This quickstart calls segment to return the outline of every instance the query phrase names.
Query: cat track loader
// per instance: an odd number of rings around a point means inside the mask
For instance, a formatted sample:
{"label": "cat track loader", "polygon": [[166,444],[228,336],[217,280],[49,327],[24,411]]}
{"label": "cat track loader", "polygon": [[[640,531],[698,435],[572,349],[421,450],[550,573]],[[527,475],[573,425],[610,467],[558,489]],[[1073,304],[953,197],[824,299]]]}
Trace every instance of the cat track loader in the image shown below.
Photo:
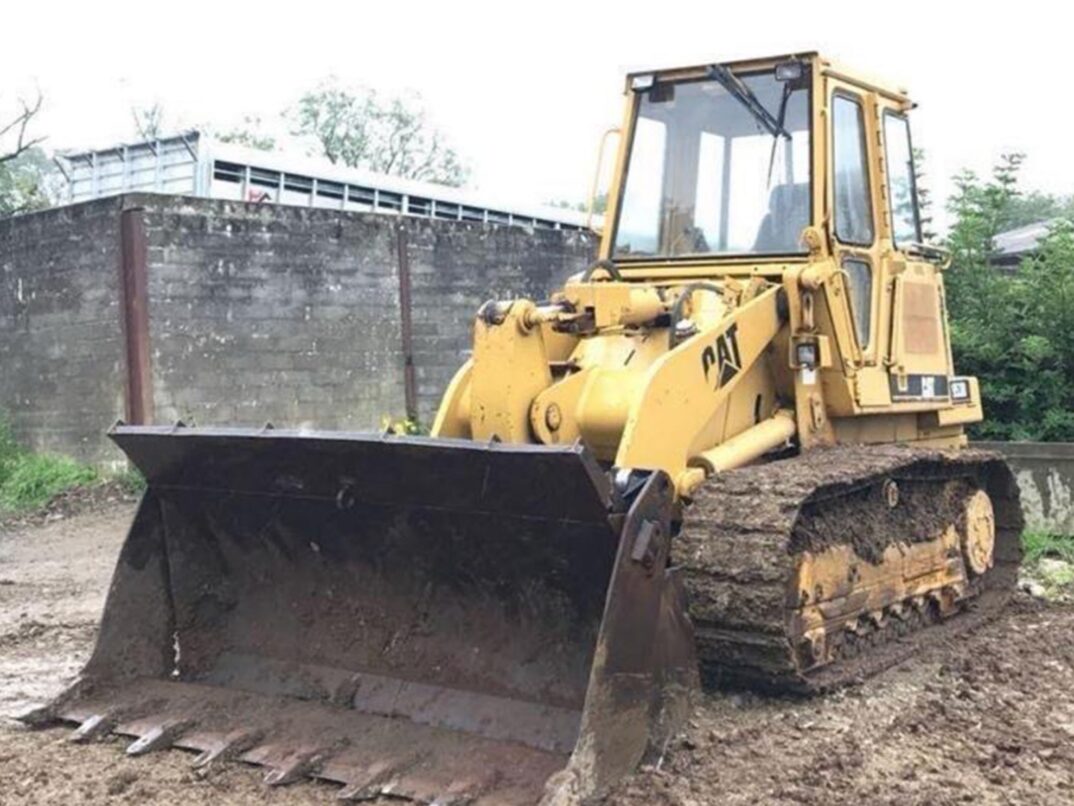
{"label": "cat track loader", "polygon": [[26,715],[30,723],[75,722],[74,742],[114,734],[132,736],[131,755],[171,747],[195,750],[199,765],[230,758],[264,766],[269,785],[313,777],[339,782],[341,799],[407,798],[422,803],[573,803],[603,793],[640,764],[660,757],[700,686],[742,685],[776,691],[820,692],[898,661],[924,636],[976,624],[1003,605],[1016,578],[1021,513],[1012,475],[1000,457],[968,448],[964,428],[983,417],[978,383],[952,367],[943,283],[946,255],[921,241],[906,93],[847,71],[814,53],[631,74],[599,259],[544,300],[492,300],[473,321],[473,354],[449,383],[429,437],[261,429],[117,426],[111,436],[149,481],[111,585],[95,651],[78,680],[54,702]]}

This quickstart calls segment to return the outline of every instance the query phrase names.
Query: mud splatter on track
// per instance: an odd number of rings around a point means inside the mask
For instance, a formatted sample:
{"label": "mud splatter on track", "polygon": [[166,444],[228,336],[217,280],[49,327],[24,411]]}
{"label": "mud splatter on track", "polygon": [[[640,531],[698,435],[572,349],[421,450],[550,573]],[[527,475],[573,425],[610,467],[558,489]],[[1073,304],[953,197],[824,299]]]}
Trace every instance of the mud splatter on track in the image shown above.
{"label": "mud splatter on track", "polygon": [[[673,560],[682,568],[697,640],[702,678],[710,687],[730,684],[780,693],[829,690],[877,672],[912,655],[919,643],[937,640],[928,611],[919,612],[920,624],[900,631],[892,623],[868,637],[868,651],[838,655],[843,633],[839,617],[857,618],[862,602],[849,593],[829,591],[827,620],[834,626],[836,660],[826,665],[810,665],[816,657],[803,661],[804,636],[788,604],[800,596],[796,579],[798,554],[845,544],[869,563],[877,562],[890,545],[929,542],[963,518],[964,497],[975,485],[987,490],[996,512],[996,566],[974,583],[963,610],[973,610],[972,617],[960,614],[943,622],[944,633],[973,628],[999,613],[1008,601],[1016,579],[1022,518],[1013,479],[999,455],[976,451],[945,452],[896,446],[842,446],[810,452],[795,458],[722,473],[707,481],[685,514],[683,527],[672,548]],[[897,506],[885,501],[884,486],[896,481]],[[848,565],[844,579],[854,579],[856,572]]]}

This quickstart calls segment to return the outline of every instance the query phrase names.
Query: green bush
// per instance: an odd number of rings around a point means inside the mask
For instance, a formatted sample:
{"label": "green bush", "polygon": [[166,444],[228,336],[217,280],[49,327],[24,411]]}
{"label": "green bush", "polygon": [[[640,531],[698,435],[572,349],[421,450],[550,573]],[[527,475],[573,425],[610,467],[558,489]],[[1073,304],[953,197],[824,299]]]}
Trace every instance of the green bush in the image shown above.
{"label": "green bush", "polygon": [[54,496],[73,487],[98,481],[98,472],[93,468],[66,457],[43,454],[20,453],[9,463],[6,477],[0,485],[0,509],[16,511],[43,506]]}
{"label": "green bush", "polygon": [[[957,191],[949,205],[955,220],[947,240],[954,261],[945,278],[951,322],[951,338],[956,371],[980,378],[986,420],[970,428],[972,437],[980,439],[1062,441],[1074,440],[1074,223],[1070,206],[1053,199],[1048,210],[1042,209],[1040,196],[1023,197],[1017,187],[1021,155],[1006,155],[986,182],[967,172],[956,178]],[[1030,217],[1051,212],[1051,229],[1034,256],[1027,258],[1015,272],[1006,271],[993,266],[995,236]]]}

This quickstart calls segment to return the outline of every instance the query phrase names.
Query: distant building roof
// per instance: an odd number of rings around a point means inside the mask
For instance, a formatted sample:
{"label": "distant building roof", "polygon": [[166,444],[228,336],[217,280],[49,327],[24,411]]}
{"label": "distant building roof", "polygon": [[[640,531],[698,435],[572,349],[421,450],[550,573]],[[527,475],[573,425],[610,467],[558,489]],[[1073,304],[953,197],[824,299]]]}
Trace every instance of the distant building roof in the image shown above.
{"label": "distant building roof", "polygon": [[992,261],[995,265],[1008,266],[1016,266],[1024,257],[1033,253],[1037,250],[1039,244],[1048,234],[1055,219],[1043,220],[1001,233],[994,237],[993,244],[995,251]]}
{"label": "distant building roof", "polygon": [[155,192],[262,203],[266,202],[322,208],[401,214],[432,218],[535,227],[541,229],[586,229],[587,214],[572,209],[512,202],[482,192],[380,174],[333,164],[327,161],[278,151],[263,151],[239,145],[222,143],[194,129],[158,139],[60,155],[67,184],[65,200],[71,203],[127,192]]}

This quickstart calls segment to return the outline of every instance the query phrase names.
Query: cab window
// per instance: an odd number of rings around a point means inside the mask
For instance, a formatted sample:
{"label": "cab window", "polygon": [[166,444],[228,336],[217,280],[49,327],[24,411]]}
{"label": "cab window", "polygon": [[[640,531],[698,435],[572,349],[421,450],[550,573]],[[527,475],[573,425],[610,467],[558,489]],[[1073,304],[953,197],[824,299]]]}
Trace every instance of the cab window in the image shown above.
{"label": "cab window", "polygon": [[863,110],[859,100],[843,95],[835,95],[832,102],[834,193],[835,212],[834,216],[836,237],[843,243],[868,247],[874,240],[874,228],[867,167]]}
{"label": "cab window", "polygon": [[919,214],[914,175],[913,154],[908,119],[888,111],[884,118],[884,136],[886,153],[887,173],[892,220],[893,239],[897,248],[907,244],[921,241]]}
{"label": "cab window", "polygon": [[810,72],[803,63],[793,62],[794,69],[785,75],[774,68],[739,73],[715,66],[710,77],[675,82],[658,80],[649,89],[640,91],[614,239],[613,255],[618,258],[664,258],[694,255],[777,255],[806,253],[800,236],[812,219],[810,128]]}
{"label": "cab window", "polygon": [[865,260],[854,258],[847,258],[843,263],[843,267],[846,272],[849,290],[851,312],[859,345],[864,350],[869,344],[871,337],[872,295],[872,273],[870,264]]}

